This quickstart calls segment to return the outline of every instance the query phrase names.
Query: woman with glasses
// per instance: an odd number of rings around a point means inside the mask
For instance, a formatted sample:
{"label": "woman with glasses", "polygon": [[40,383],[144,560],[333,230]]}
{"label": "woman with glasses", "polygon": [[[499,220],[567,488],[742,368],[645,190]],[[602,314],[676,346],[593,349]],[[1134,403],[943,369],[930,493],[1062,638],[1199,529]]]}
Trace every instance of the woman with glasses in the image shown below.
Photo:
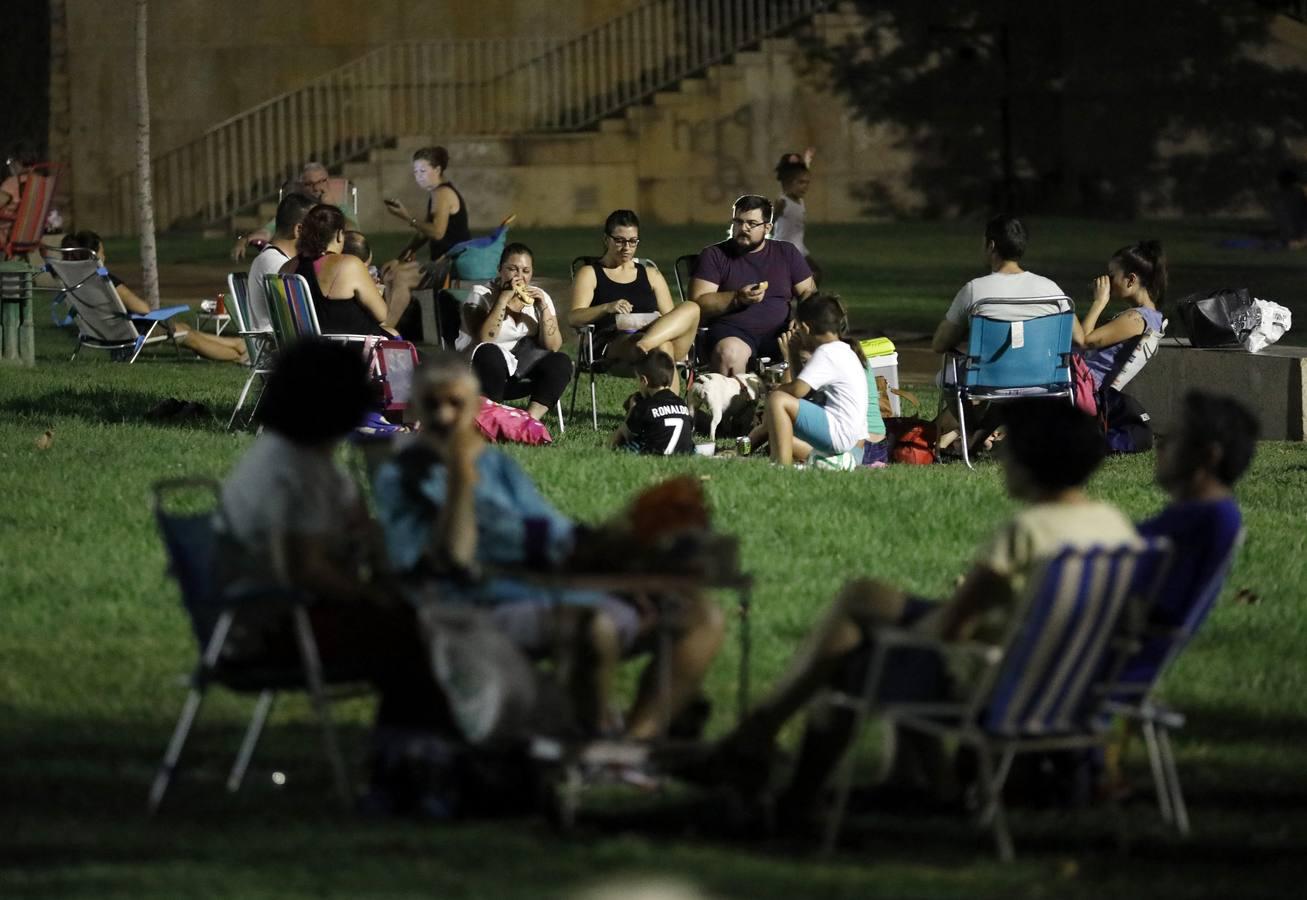
{"label": "woman with glasses", "polygon": [[[695,339],[699,321],[699,306],[689,303],[674,306],[666,280],[657,269],[639,262],[636,257],[639,240],[639,219],[634,211],[619,209],[610,214],[605,223],[604,254],[574,274],[572,303],[567,322],[575,329],[589,324],[595,326],[594,351],[596,360],[604,359],[613,365],[626,367],[654,350],[661,350],[676,360],[684,360]],[[679,391],[678,379],[673,379],[672,390]]]}

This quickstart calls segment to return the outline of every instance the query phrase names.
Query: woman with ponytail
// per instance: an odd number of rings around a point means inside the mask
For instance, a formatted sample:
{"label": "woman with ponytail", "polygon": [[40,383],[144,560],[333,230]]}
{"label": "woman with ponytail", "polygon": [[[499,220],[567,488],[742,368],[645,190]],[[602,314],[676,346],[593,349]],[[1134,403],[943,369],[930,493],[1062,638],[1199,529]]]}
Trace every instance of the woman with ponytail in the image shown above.
{"label": "woman with ponytail", "polygon": [[[1160,242],[1148,239],[1120,249],[1109,260],[1107,273],[1093,281],[1093,297],[1090,309],[1075,329],[1075,342],[1085,350],[1084,357],[1098,389],[1118,366],[1120,353],[1133,351],[1138,338],[1150,332],[1161,334],[1165,321],[1161,309],[1167,286],[1166,258]],[[1112,299],[1123,300],[1129,307],[1100,326],[1099,320]]]}

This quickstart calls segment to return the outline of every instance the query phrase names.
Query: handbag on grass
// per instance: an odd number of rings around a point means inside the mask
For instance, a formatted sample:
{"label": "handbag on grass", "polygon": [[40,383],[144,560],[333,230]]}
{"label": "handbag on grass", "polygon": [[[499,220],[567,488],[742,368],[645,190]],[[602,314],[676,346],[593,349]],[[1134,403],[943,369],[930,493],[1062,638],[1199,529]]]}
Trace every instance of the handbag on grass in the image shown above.
{"label": "handbag on grass", "polygon": [[891,392],[910,404],[915,413],[911,415],[897,416],[882,416],[885,424],[889,458],[891,462],[915,465],[927,465],[935,462],[937,457],[938,429],[934,421],[920,417],[920,402],[913,392],[890,388]]}

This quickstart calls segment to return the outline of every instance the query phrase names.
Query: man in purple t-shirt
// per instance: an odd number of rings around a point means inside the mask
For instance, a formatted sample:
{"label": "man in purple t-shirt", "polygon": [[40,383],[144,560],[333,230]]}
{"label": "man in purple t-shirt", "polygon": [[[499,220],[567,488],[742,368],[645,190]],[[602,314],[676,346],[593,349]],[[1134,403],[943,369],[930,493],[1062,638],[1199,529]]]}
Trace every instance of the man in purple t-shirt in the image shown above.
{"label": "man in purple t-shirt", "polygon": [[703,319],[709,322],[707,338],[712,372],[730,375],[743,373],[753,355],[779,357],[776,340],[788,324],[790,299],[801,299],[817,291],[812,273],[800,250],[786,241],[768,240],[772,227],[772,204],[767,198],[748,194],[735,201],[729,239],[705,248],[700,254],[691,285],[691,299],[700,306]]}

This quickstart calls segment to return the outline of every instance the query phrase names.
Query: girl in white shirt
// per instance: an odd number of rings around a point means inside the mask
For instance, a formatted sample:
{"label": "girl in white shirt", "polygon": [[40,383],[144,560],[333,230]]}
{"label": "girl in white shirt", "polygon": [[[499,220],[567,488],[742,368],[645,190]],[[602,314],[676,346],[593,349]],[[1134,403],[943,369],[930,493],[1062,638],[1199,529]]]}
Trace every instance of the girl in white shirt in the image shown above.
{"label": "girl in white shirt", "polygon": [[471,364],[479,379],[484,396],[496,402],[529,396],[528,414],[539,421],[558,402],[572,376],[572,360],[561,350],[562,338],[552,299],[540,288],[531,284],[533,273],[533,254],[528,246],[512,242],[503,250],[496,278],[488,284],[474,287],[462,310],[462,328],[455,345],[458,350],[472,350]]}
{"label": "girl in white shirt", "polygon": [[775,203],[775,213],[771,238],[790,242],[802,253],[811,268],[815,281],[820,285],[821,277],[820,269],[812,258],[806,246],[806,210],[805,197],[811,182],[810,168],[815,152],[810,146],[803,154],[789,153],[782,156],[774,171],[781,188],[782,194]]}
{"label": "girl in white shirt", "polygon": [[[811,459],[841,457],[859,448],[866,436],[868,395],[865,359],[857,343],[843,338],[848,323],[840,298],[833,294],[817,294],[799,303],[794,328],[780,339],[782,351],[791,362],[784,375],[788,379],[767,396],[763,425],[753,435],[755,443],[767,441],[772,462],[786,466]],[[811,351],[811,357],[795,379],[793,358],[803,351]],[[815,404],[809,396],[819,390],[825,398],[824,405]]]}

